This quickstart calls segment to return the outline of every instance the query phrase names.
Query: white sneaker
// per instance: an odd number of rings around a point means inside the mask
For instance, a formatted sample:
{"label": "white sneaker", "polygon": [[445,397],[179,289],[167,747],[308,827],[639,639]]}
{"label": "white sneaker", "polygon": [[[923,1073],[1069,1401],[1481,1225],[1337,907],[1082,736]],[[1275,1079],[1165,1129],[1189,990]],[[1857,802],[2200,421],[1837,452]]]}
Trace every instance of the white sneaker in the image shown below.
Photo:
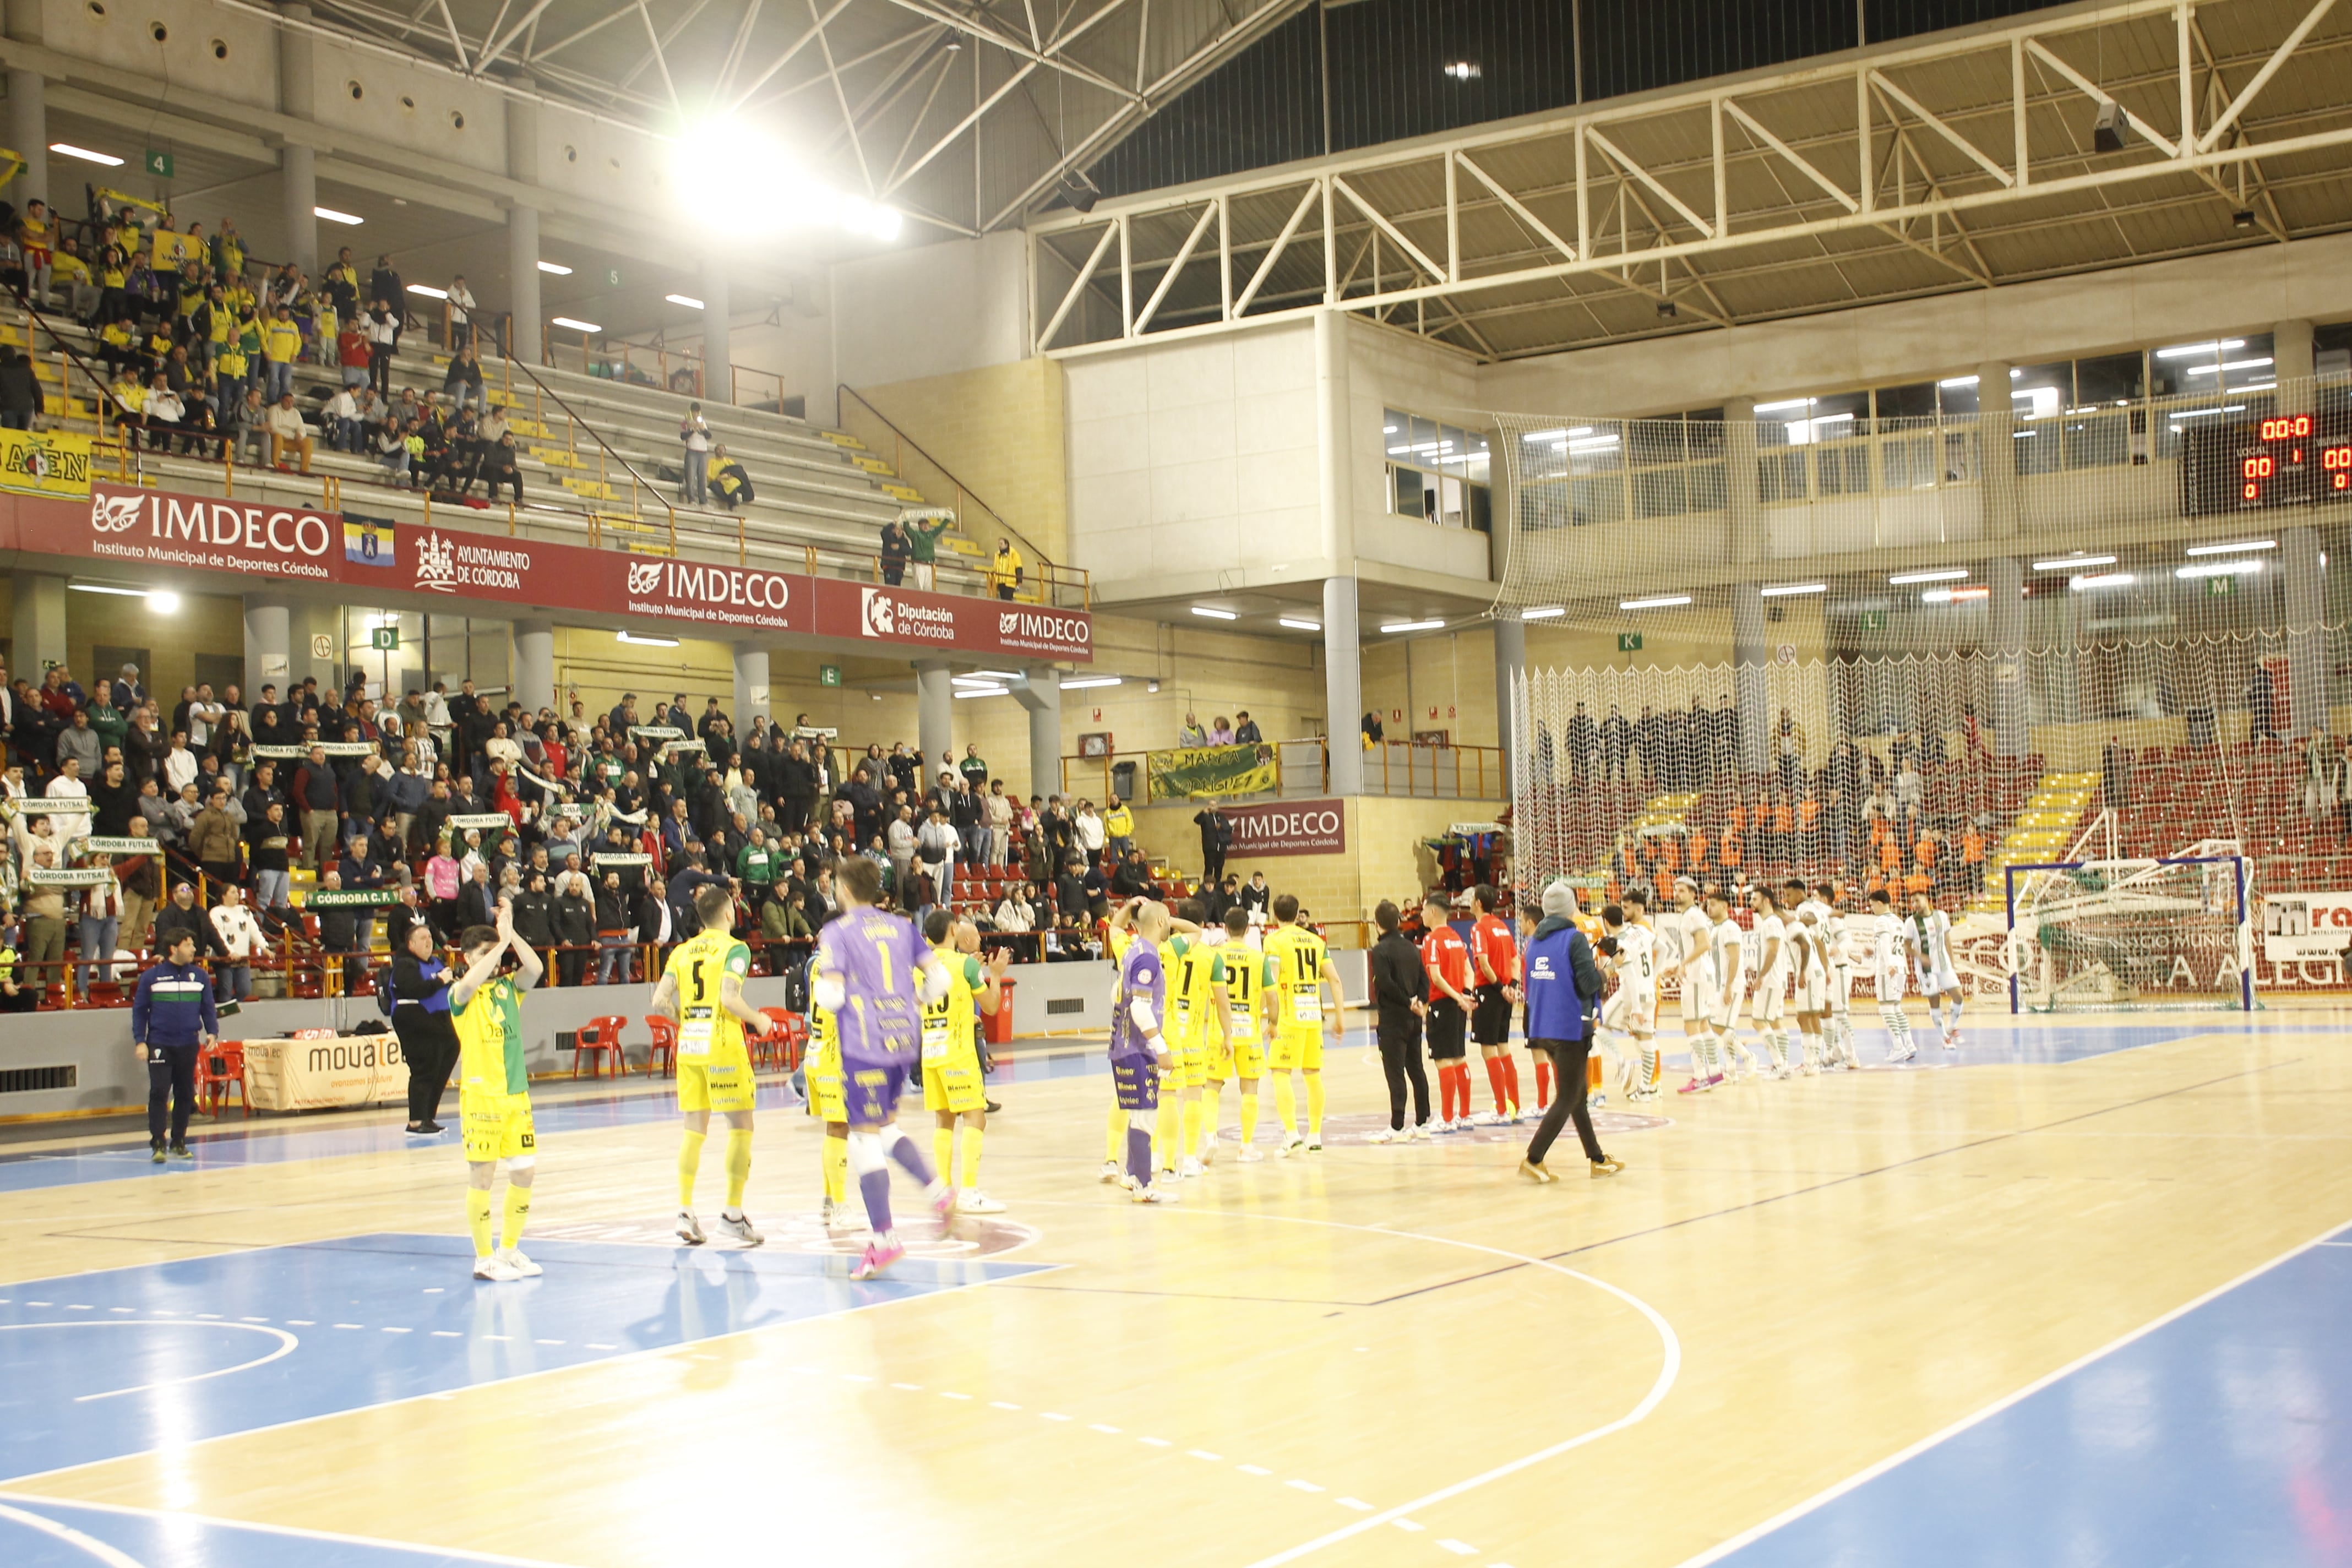
{"label": "white sneaker", "polygon": [[1101,1168],[1099,1179],[1102,1184],[1116,1184],[1121,1182],[1125,1176],[1123,1169],[1118,1162],[1113,1160],[1106,1160]]}
{"label": "white sneaker", "polygon": [[723,1213],[716,1224],[722,1233],[742,1243],[747,1247],[761,1246],[764,1238],[749,1219],[748,1213],[731,1218]]}
{"label": "white sneaker", "polygon": [[1213,1163],[1217,1144],[1217,1138],[1213,1130],[1210,1130],[1204,1136],[1198,1160],[1204,1168]]}
{"label": "white sneaker", "polygon": [[1154,1184],[1150,1187],[1136,1190],[1133,1195],[1133,1201],[1141,1204],[1172,1204],[1181,1201],[1181,1194],[1172,1188]]}
{"label": "white sneaker", "polygon": [[1244,1146],[1239,1152],[1237,1158],[1241,1163],[1262,1163],[1265,1157],[1264,1151],[1255,1146]]}
{"label": "white sneaker", "polygon": [[1319,1134],[1316,1134],[1306,1144],[1306,1150],[1310,1152],[1321,1152],[1324,1146]]}
{"label": "white sneaker", "polygon": [[1496,1125],[1502,1120],[1496,1113],[1483,1110],[1473,1113],[1467,1119],[1469,1125],[1475,1126]]}
{"label": "white sneaker", "polygon": [[1006,1205],[975,1188],[959,1191],[957,1201],[957,1213],[966,1215],[992,1215],[1003,1213]]}
{"label": "white sneaker", "polygon": [[1605,1091],[1594,1094],[1589,1097],[1589,1107],[1595,1109],[1605,1107],[1608,1100],[1608,1094]]}
{"label": "white sneaker", "polygon": [[478,1279],[500,1282],[509,1281],[521,1278],[501,1254],[495,1252],[477,1258],[472,1276]]}
{"label": "white sneaker", "polygon": [[1287,1134],[1276,1151],[1276,1158],[1288,1159],[1305,1151],[1307,1147],[1306,1141],[1295,1133]]}
{"label": "white sneaker", "polygon": [[1173,1184],[1183,1179],[1178,1169],[1174,1166],[1160,1167],[1154,1181]]}
{"label": "white sneaker", "polygon": [[677,1210],[676,1234],[688,1245],[701,1245],[708,1239],[696,1216],[689,1209]]}
{"label": "white sneaker", "polygon": [[1381,1128],[1367,1137],[1367,1142],[1375,1144],[1385,1144],[1394,1142],[1409,1141],[1409,1134],[1385,1128]]}
{"label": "white sneaker", "polygon": [[1182,1160],[1180,1169],[1181,1175],[1186,1179],[1197,1179],[1204,1175],[1206,1167],[1201,1159],[1192,1156],[1187,1156]]}
{"label": "white sneaker", "polygon": [[499,1248],[493,1256],[504,1261],[515,1278],[526,1278],[541,1276],[545,1270],[514,1247]]}
{"label": "white sneaker", "polygon": [[1401,1137],[1403,1141],[1426,1142],[1430,1137],[1430,1131],[1426,1124],[1415,1124],[1406,1129]]}

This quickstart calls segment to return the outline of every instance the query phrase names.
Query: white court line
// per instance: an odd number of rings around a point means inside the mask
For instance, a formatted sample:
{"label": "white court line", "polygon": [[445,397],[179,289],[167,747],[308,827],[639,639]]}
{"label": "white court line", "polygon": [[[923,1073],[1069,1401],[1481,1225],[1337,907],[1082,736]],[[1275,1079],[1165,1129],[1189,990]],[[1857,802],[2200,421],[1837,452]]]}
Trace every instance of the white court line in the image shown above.
{"label": "white court line", "polygon": [[[1668,1321],[1643,1300],[1611,1283],[1548,1260],[1471,1242],[1391,1228],[1286,1215],[1208,1209],[1187,1209],[1176,1205],[1165,1213],[1206,1218],[1245,1219],[1357,1232],[1459,1248],[1506,1258],[1591,1285],[1627,1303],[1645,1317],[1662,1340],[1662,1367],[1650,1390],[1630,1412],[1612,1422],[1395,1507],[1379,1511],[1301,1544],[1257,1560],[1247,1568],[1276,1568],[1370,1530],[1569,1452],[1642,1422],[1662,1403],[1678,1377],[1681,1360],[1679,1341]],[[1091,1206],[1047,1199],[1035,1206]]]}
{"label": "white court line", "polygon": [[[2101,1360],[2210,1302],[2321,1246],[2352,1246],[2352,1242],[2335,1242],[2318,1237],[2256,1267],[1924,1438],[1730,1539],[1685,1560],[1678,1568],[1703,1568],[1839,1498],[1915,1457],[1969,1429],[2068,1376]],[[2341,1225],[2326,1234],[2329,1237],[2342,1233]]]}
{"label": "white court line", "polygon": [[[222,1322],[218,1327],[274,1335],[281,1342],[277,1349],[267,1355],[233,1366],[186,1377],[171,1379],[76,1397],[74,1403],[84,1403],[169,1387],[182,1386],[268,1363],[290,1352],[299,1342],[297,1337],[279,1329],[238,1323]],[[173,1320],[145,1320],[131,1321],[111,1319],[59,1321],[51,1322],[0,1325],[0,1332],[49,1328],[123,1327],[141,1328],[170,1325]]]}
{"label": "white court line", "polygon": [[35,1513],[0,1505],[0,1518],[13,1521],[83,1551],[110,1568],[143,1568],[137,1561],[109,1544],[99,1541],[61,1522]]}
{"label": "white court line", "polygon": [[[72,1508],[172,1523],[189,1521],[226,1530],[248,1531],[287,1538],[408,1551],[511,1568],[566,1568],[549,1561],[475,1551],[460,1547],[407,1542],[239,1520],[227,1520],[182,1510],[165,1511],[131,1506],[60,1499],[13,1492],[0,1492],[0,1514],[21,1519],[27,1524],[68,1532],[70,1528],[35,1514],[6,1507],[6,1501],[35,1508],[43,1505]],[[112,1568],[142,1568],[141,1564],[103,1543],[72,1532]]]}

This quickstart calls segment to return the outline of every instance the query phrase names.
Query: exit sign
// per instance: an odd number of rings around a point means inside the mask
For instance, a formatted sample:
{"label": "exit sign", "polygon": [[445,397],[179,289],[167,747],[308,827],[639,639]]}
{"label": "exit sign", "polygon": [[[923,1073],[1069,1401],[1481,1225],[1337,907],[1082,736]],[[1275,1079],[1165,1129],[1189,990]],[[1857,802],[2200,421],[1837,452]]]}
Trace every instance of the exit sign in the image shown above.
{"label": "exit sign", "polygon": [[154,177],[168,180],[174,177],[174,156],[169,152],[148,149],[143,153],[142,164],[146,173]]}
{"label": "exit sign", "polygon": [[372,627],[371,636],[372,649],[386,652],[397,651],[400,646],[400,629],[395,626]]}
{"label": "exit sign", "polygon": [[821,665],[818,672],[820,687],[839,687],[842,683],[842,672],[840,667],[832,665]]}
{"label": "exit sign", "polygon": [[1641,651],[1643,646],[1643,635],[1638,632],[1622,632],[1617,635],[1617,650],[1622,653],[1626,653]]}

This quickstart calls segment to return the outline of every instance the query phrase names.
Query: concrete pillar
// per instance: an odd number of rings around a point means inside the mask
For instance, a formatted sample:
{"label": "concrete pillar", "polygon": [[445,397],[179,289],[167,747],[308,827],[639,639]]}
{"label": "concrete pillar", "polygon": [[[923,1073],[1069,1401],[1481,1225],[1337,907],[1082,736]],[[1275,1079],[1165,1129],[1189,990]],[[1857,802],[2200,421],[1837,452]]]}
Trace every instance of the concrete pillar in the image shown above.
{"label": "concrete pillar", "polygon": [[1777,716],[1771,712],[1769,677],[1771,654],[1760,584],[1752,582],[1735,584],[1731,590],[1737,711],[1739,718],[1739,767],[1746,773],[1761,773],[1769,770],[1769,736]]}
{"label": "concrete pillar", "polygon": [[13,574],[14,598],[11,645],[12,679],[22,678],[39,687],[47,665],[68,662],[68,646],[66,621],[66,577],[31,572],[20,568]]}
{"label": "concrete pillar", "polygon": [[922,755],[918,782],[928,788],[941,767],[940,758],[952,749],[953,692],[949,666],[940,662],[919,662],[914,665],[918,701],[919,748]]}
{"label": "concrete pillar", "polygon": [[[281,150],[281,181],[288,257],[315,281],[318,274],[315,153],[311,145],[289,141]],[[297,26],[278,30],[279,111],[286,116],[302,121],[315,121],[315,70],[312,36]],[[310,5],[289,2],[279,8],[289,22],[306,23],[312,17]]]}
{"label": "concrete pillar", "polygon": [[[1503,774],[1509,794],[1516,795],[1517,767],[1521,752],[1516,686],[1525,671],[1525,625],[1515,611],[1506,609],[1495,623],[1494,642],[1498,744],[1504,753]],[[1556,743],[1565,743],[1565,736],[1556,738]]]}
{"label": "concrete pillar", "polygon": [[1328,789],[1336,795],[1355,795],[1363,793],[1363,754],[1360,724],[1362,712],[1360,659],[1359,642],[1359,584],[1354,575],[1328,577],[1324,583],[1323,621],[1326,656],[1325,677],[1328,753]]}
{"label": "concrete pillar", "polygon": [[1012,683],[1013,695],[1028,716],[1030,773],[1028,793],[1042,795],[1060,791],[1062,743],[1060,673],[1049,665],[1026,668],[1021,679]]}
{"label": "concrete pillar", "polygon": [[2005,362],[1990,362],[1978,365],[1979,456],[1985,537],[2000,539],[2015,537],[2021,530],[2020,478],[2017,469],[2015,406],[2011,395],[2011,366]]}
{"label": "concrete pillar", "polygon": [[2315,374],[2314,326],[2307,318],[2281,321],[2273,326],[2274,378],[2278,384],[2278,410],[2283,413],[2309,412],[2315,405],[2312,383]]}
{"label": "concrete pillar", "polygon": [[706,257],[703,267],[704,337],[703,347],[705,364],[703,401],[719,406],[734,402],[731,366],[731,345],[729,321],[730,303],[728,281],[722,261],[714,257]]}
{"label": "concrete pillar", "polygon": [[[45,80],[37,71],[12,68],[5,72],[10,143],[26,163],[11,197],[21,209],[33,197],[47,201],[47,153],[49,143],[46,125]],[[43,0],[6,0],[5,31],[8,38],[35,46],[44,43]]]}
{"label": "concrete pillar", "polygon": [[1739,722],[1739,768],[1748,774],[1767,772],[1773,715],[1770,711],[1769,677],[1769,647],[1759,580],[1769,553],[1758,464],[1759,448],[1753,400],[1742,397],[1725,400],[1725,553],[1731,562],[1756,568],[1759,575],[1734,584],[1731,590],[1736,700]]}
{"label": "concrete pillar", "polygon": [[2326,680],[2328,676],[2324,620],[2326,595],[2324,569],[2321,565],[2322,542],[2317,530],[2306,527],[2282,531],[2280,565],[2289,667],[2291,732],[2296,734],[2325,733],[2328,728]]}
{"label": "concrete pillar", "polygon": [[1995,754],[2003,757],[2021,757],[2032,752],[2025,676],[2026,611],[2022,594],[2023,563],[2015,557],[1996,557],[1984,562],[1983,570],[1989,594],[1986,646],[1991,659],[1991,720]]}
{"label": "concrete pillar", "polygon": [[552,623],[544,620],[518,620],[511,623],[512,655],[511,663],[515,700],[534,715],[541,708],[553,706],[555,694]]}
{"label": "concrete pillar", "polygon": [[264,684],[275,685],[282,700],[295,679],[291,662],[291,604],[283,595],[247,595],[243,598],[245,659],[244,690],[249,701],[257,700],[260,689]]}
{"label": "concrete pillar", "polygon": [[755,718],[772,717],[770,654],[766,648],[739,642],[733,647],[733,706],[730,715],[738,738],[748,733]]}
{"label": "concrete pillar", "polygon": [[510,328],[507,342],[509,356],[529,364],[539,364],[542,360],[541,278],[537,264],[540,249],[539,214],[535,208],[519,205],[508,210],[510,279]]}

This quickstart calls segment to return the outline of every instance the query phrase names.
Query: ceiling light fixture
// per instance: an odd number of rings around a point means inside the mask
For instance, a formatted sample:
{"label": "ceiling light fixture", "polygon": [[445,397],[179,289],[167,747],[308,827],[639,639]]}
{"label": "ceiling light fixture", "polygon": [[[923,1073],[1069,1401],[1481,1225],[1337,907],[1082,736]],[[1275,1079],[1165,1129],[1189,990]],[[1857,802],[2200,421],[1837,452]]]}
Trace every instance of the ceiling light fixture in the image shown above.
{"label": "ceiling light fixture", "polygon": [[59,154],[111,167],[121,166],[126,161],[122,158],[62,142],[49,144],[49,151]]}
{"label": "ceiling light fixture", "polygon": [[1058,689],[1065,691],[1078,690],[1118,686],[1123,683],[1123,678],[1115,676],[1099,676],[1063,680]]}
{"label": "ceiling light fixture", "polygon": [[323,206],[314,206],[314,216],[320,219],[348,226],[360,226],[364,220],[360,216]]}
{"label": "ceiling light fixture", "polygon": [[2230,339],[2169,346],[2154,351],[2154,357],[2168,360],[2211,355],[2245,346],[2244,340]]}
{"label": "ceiling light fixture", "polygon": [[2195,579],[2231,575],[2249,575],[2260,573],[2265,563],[2259,557],[2199,563],[2176,568],[2174,574],[2179,579]]}
{"label": "ceiling light fixture", "polygon": [[1968,578],[1969,574],[1968,569],[1936,569],[1892,575],[1886,580],[1892,585],[1906,585],[1924,583],[1951,581]]}
{"label": "ceiling light fixture", "polygon": [[625,630],[616,633],[616,641],[629,645],[666,647],[676,647],[681,645],[677,639],[632,633]]}
{"label": "ceiling light fixture", "polygon": [[2037,561],[2032,563],[2034,571],[2059,572],[2116,563],[2117,558],[2113,555],[2092,555],[2080,554],[2060,559]]}
{"label": "ceiling light fixture", "polygon": [[600,325],[563,316],[552,317],[552,324],[591,334],[600,333],[604,330]]}
{"label": "ceiling light fixture", "polygon": [[1278,617],[1278,625],[1290,629],[1318,633],[1323,629],[1320,623],[1313,621],[1286,616]]}
{"label": "ceiling light fixture", "polygon": [[558,276],[571,276],[573,271],[573,268],[542,259],[537,262],[537,268],[540,272]]}
{"label": "ceiling light fixture", "polygon": [[976,687],[969,686],[960,688],[952,693],[957,700],[1008,695],[1009,688],[1000,685]]}
{"label": "ceiling light fixture", "polygon": [[1922,603],[1933,605],[1944,605],[1989,598],[1990,590],[1982,584],[1951,588],[1934,588],[1924,591],[1921,595]]}
{"label": "ceiling light fixture", "polygon": [[2265,551],[2276,548],[2276,540],[2263,539],[2222,543],[2206,544],[2187,547],[2184,553],[2193,557],[2255,551]]}
{"label": "ceiling light fixture", "polygon": [[2070,589],[2079,592],[2107,588],[2131,586],[2137,580],[2132,573],[2118,572],[2095,574],[2078,574],[2070,578]]}
{"label": "ceiling light fixture", "polygon": [[1759,590],[1759,596],[1767,598],[1826,593],[1826,584],[1819,583],[1765,587]]}
{"label": "ceiling light fixture", "polygon": [[446,300],[448,297],[446,290],[428,285],[419,284],[408,284],[405,288],[406,292],[430,298]]}
{"label": "ceiling light fixture", "polygon": [[1564,605],[1545,605],[1524,610],[1519,614],[1522,621],[1542,620],[1562,616],[1567,613]]}
{"label": "ceiling light fixture", "polygon": [[1442,629],[1445,624],[1442,618],[1384,624],[1380,628],[1384,635],[1393,635],[1430,630]]}
{"label": "ceiling light fixture", "polygon": [[677,293],[671,293],[665,296],[666,301],[698,310],[705,309],[704,300]]}
{"label": "ceiling light fixture", "polygon": [[1238,618],[1236,612],[1207,606],[1192,606],[1191,613],[1195,616],[1224,621],[1233,621]]}
{"label": "ceiling light fixture", "polygon": [[1667,595],[1619,602],[1620,609],[1628,611],[1680,606],[1690,605],[1693,601],[1691,595]]}
{"label": "ceiling light fixture", "polygon": [[107,584],[75,583],[68,584],[73,591],[96,594],[144,598],[148,590]]}

